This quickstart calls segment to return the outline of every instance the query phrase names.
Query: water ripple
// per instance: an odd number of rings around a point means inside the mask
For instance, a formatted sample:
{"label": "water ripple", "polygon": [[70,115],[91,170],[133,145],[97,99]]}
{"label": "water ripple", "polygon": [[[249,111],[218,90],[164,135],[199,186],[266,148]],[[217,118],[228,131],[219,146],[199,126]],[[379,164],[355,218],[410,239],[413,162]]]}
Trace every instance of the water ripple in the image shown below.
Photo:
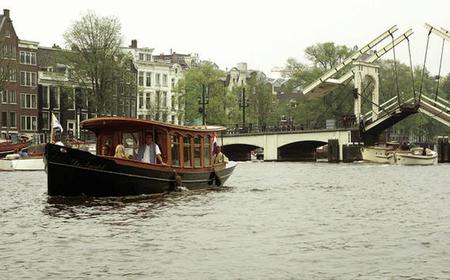
{"label": "water ripple", "polygon": [[225,188],[209,191],[188,191],[156,196],[139,196],[115,198],[63,197],[46,197],[46,174],[42,172],[4,172],[0,174],[0,279],[273,279],[450,279],[450,197],[448,165],[438,165],[430,168],[364,164],[267,163],[243,163],[239,165]]}

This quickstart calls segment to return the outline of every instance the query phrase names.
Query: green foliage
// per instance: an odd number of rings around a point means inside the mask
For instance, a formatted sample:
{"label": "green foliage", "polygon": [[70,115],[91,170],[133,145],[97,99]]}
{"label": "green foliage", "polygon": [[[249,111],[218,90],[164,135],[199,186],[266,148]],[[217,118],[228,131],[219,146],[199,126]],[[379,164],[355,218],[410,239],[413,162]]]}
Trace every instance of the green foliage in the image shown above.
{"label": "green foliage", "polygon": [[[253,72],[247,80],[246,91],[246,98],[248,98],[249,107],[248,108],[248,113],[246,123],[247,125],[251,123],[252,125],[256,125],[260,127],[277,124],[278,119],[278,115],[276,109],[277,105],[276,102],[276,98],[273,94],[272,85],[268,82],[266,77],[259,72]],[[241,107],[242,105],[242,98],[240,95]]]}
{"label": "green foliage", "polygon": [[189,124],[201,123],[202,119],[202,115],[199,111],[201,98],[202,98],[203,86],[204,85],[208,88],[207,99],[208,103],[206,106],[206,123],[210,124],[227,125],[227,114],[226,114],[229,102],[227,98],[227,92],[223,80],[225,76],[225,73],[217,68],[213,63],[205,62],[196,67],[190,69],[185,72],[184,78],[179,81],[176,87],[176,92],[180,93],[178,100],[184,109],[185,110],[179,113],[182,113],[186,123]]}
{"label": "green foliage", "polygon": [[309,61],[313,63],[314,67],[319,68],[323,70],[327,70],[332,68],[336,66],[350,56],[351,52],[351,49],[344,45],[336,45],[332,42],[326,42],[324,43],[317,43],[316,45],[310,46],[305,49],[305,53],[306,57]]}
{"label": "green foliage", "polygon": [[72,79],[78,83],[92,89],[96,108],[99,115],[111,114],[111,108],[113,107],[114,97],[118,95],[117,86],[118,81],[125,81],[125,83],[133,81],[134,76],[130,71],[130,58],[123,54],[120,48],[121,42],[121,29],[120,22],[115,17],[99,17],[92,12],[89,12],[70,27],[64,35],[65,43],[72,51],[62,52],[64,62],[70,66]]}

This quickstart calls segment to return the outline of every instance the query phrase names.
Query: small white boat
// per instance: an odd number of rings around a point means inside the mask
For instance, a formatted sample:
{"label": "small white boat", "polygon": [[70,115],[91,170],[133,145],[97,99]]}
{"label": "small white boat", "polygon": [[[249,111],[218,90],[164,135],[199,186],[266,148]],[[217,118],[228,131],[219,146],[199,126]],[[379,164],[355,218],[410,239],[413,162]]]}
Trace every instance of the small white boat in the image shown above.
{"label": "small white boat", "polygon": [[43,156],[39,156],[21,157],[16,154],[11,154],[7,156],[6,155],[5,159],[0,159],[0,170],[5,171],[27,171],[44,170],[45,166],[43,159]]}
{"label": "small white boat", "polygon": [[396,152],[395,153],[395,162],[396,164],[405,165],[432,165],[436,163],[437,163],[437,152],[427,148],[425,150],[422,148],[415,148],[405,152],[400,151]]}
{"label": "small white boat", "polygon": [[361,150],[363,160],[372,162],[386,164],[386,163],[391,164],[395,162],[394,154],[393,152],[395,151],[393,147],[385,146],[372,146],[368,147],[362,147]]}
{"label": "small white boat", "polygon": [[361,148],[361,151],[363,160],[378,163],[384,163],[404,165],[431,165],[437,163],[437,152],[427,148],[424,151],[424,148],[415,148],[404,150],[396,149],[391,146],[373,146],[369,147],[365,147]]}

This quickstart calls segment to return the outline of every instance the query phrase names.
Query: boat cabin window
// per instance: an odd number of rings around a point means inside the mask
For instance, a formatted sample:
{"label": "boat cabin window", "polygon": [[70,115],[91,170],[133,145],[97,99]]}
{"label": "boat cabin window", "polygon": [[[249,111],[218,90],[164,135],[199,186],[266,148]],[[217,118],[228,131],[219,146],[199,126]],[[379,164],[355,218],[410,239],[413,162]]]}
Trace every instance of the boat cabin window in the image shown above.
{"label": "boat cabin window", "polygon": [[195,136],[194,139],[194,167],[202,167],[201,156],[201,140],[200,136]]}
{"label": "boat cabin window", "polygon": [[122,135],[122,142],[121,142],[125,149],[125,153],[126,155],[129,159],[133,159],[134,155],[137,154],[139,146],[139,133],[137,132],[124,132]]}
{"label": "boat cabin window", "polygon": [[192,167],[191,158],[191,146],[190,141],[191,137],[187,136],[185,137],[183,137],[183,154],[184,162],[183,166],[186,167]]}
{"label": "boat cabin window", "polygon": [[154,141],[159,147],[161,152],[161,156],[164,162],[167,162],[167,149],[168,151],[167,142],[167,132],[163,130],[157,129],[155,131]]}
{"label": "boat cabin window", "polygon": [[207,166],[211,166],[211,136],[208,135],[204,137],[204,151],[203,155],[204,159],[204,165]]}
{"label": "boat cabin window", "polygon": [[171,146],[172,164],[174,166],[181,166],[180,159],[180,139],[179,135],[171,135]]}
{"label": "boat cabin window", "polygon": [[97,143],[97,155],[110,156],[112,156],[114,151],[113,150],[113,146],[112,135],[108,134],[106,135],[101,135],[99,140]]}

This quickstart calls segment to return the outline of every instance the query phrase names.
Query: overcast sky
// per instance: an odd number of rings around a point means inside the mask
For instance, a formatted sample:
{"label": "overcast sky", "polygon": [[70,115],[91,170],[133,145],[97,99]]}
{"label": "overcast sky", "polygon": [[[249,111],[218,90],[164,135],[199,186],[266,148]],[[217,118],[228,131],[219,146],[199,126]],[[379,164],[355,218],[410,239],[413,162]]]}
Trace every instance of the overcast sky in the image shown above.
{"label": "overcast sky", "polygon": [[[400,29],[398,35],[413,27],[414,32],[411,44],[414,64],[421,65],[423,63],[427,32],[423,26],[425,22],[437,27],[450,28],[449,12],[450,8],[450,1],[421,0],[402,1],[384,0],[314,0],[310,1],[268,0],[228,0],[224,1],[210,0],[123,1],[109,0],[84,0],[68,1],[44,0],[34,1],[2,0],[0,8],[9,9],[19,38],[27,40],[38,41],[42,46],[64,45],[62,35],[72,23],[89,10],[101,16],[115,16],[121,21],[124,44],[128,46],[131,39],[138,39],[138,46],[155,48],[155,53],[168,53],[172,50],[181,53],[198,53],[200,58],[216,62],[222,69],[231,68],[239,62],[247,62],[250,68],[264,71],[268,76],[277,77],[276,73],[270,72],[273,67],[282,67],[290,56],[305,62],[304,49],[316,43],[330,41],[352,47],[356,45],[362,46],[396,23]],[[437,73],[442,39],[432,34],[427,65],[432,72]],[[446,44],[442,73],[450,72],[450,44]],[[402,61],[408,63],[407,44],[403,44],[396,49],[397,55]],[[393,58],[391,51],[384,58]]]}

